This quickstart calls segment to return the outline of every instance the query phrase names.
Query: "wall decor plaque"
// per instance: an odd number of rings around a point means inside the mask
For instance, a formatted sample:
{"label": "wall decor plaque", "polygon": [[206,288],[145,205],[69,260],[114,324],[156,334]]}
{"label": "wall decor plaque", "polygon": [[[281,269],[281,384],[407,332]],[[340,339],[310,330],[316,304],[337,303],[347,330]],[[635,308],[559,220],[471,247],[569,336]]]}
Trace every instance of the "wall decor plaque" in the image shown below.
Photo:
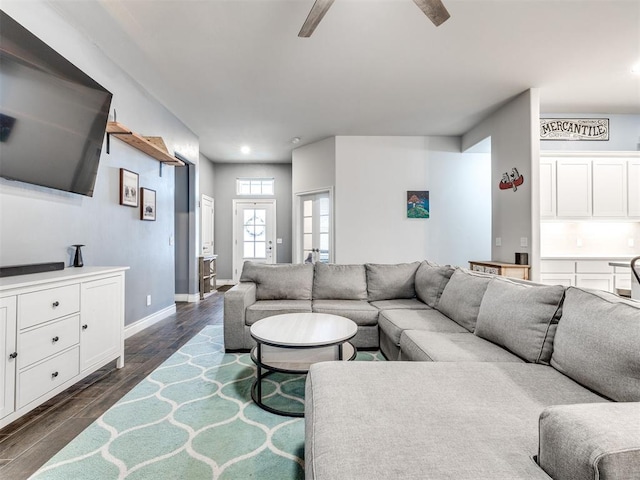
{"label": "wall decor plaque", "polygon": [[592,118],[580,119],[576,118],[572,119],[568,118],[540,118],[540,140],[578,140],[609,141],[609,118]]}

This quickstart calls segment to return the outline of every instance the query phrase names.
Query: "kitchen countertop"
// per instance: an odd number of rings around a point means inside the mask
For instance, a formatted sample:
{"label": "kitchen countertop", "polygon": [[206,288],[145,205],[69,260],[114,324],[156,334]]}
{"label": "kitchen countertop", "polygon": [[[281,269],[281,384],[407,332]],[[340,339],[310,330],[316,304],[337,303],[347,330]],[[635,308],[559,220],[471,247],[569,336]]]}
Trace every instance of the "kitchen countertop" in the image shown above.
{"label": "kitchen countertop", "polygon": [[595,255],[555,255],[553,256],[541,256],[541,260],[600,260],[623,261],[630,262],[634,256],[619,256],[613,255],[609,256]]}

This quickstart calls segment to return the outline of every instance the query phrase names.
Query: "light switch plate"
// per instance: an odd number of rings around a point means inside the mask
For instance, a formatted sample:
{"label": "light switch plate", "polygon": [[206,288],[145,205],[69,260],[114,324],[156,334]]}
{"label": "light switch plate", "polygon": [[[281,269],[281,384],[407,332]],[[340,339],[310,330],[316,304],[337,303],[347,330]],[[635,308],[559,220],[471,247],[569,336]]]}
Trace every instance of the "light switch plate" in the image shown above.
{"label": "light switch plate", "polygon": [[520,246],[523,247],[528,247],[528,238],[526,237],[521,237],[520,240]]}
{"label": "light switch plate", "polygon": [[502,241],[501,237],[496,237],[495,242],[495,246],[500,247],[502,245]]}

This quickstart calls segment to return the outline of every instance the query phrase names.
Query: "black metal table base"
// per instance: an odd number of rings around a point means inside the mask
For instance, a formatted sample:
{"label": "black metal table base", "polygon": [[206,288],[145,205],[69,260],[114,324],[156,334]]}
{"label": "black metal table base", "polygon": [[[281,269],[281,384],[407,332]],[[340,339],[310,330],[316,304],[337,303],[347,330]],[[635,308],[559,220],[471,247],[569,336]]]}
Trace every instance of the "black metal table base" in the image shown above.
{"label": "black metal table base", "polygon": [[[256,364],[257,370],[257,375],[251,387],[251,397],[255,404],[264,410],[277,415],[302,418],[300,417],[304,417],[304,411],[300,412],[296,412],[281,410],[271,406],[267,405],[263,402],[262,389],[262,380],[270,375],[274,373],[281,373],[293,375],[305,375],[309,370],[291,370],[279,368],[262,363],[262,343],[258,342],[256,348],[251,351],[251,359]],[[343,342],[338,345],[338,360],[343,360]],[[357,349],[353,346],[353,354],[348,360],[356,359]],[[321,347],[332,346],[330,345],[319,346]],[[277,345],[280,348],[288,348]],[[309,348],[319,348],[317,347],[306,347]],[[263,369],[267,371],[264,374]]]}

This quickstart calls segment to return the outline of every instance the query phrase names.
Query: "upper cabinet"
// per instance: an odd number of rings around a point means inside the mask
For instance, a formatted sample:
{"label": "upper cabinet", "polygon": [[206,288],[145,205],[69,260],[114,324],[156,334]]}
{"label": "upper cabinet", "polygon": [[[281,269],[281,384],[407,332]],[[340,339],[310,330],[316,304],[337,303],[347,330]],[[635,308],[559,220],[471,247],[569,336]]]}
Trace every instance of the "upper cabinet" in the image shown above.
{"label": "upper cabinet", "polygon": [[593,217],[623,217],[627,216],[627,160],[623,159],[593,159]]}
{"label": "upper cabinet", "polygon": [[640,159],[628,160],[628,215],[634,217],[640,217]]}
{"label": "upper cabinet", "polygon": [[575,160],[561,159],[557,161],[557,170],[556,174],[557,180],[557,216],[566,217],[590,217],[592,213],[591,164],[590,160]]}
{"label": "upper cabinet", "polygon": [[586,153],[557,156],[543,156],[540,161],[540,211],[542,219],[561,218],[575,219],[594,218],[615,218],[640,217],[640,156],[631,152],[627,154],[617,154],[610,157]]}

